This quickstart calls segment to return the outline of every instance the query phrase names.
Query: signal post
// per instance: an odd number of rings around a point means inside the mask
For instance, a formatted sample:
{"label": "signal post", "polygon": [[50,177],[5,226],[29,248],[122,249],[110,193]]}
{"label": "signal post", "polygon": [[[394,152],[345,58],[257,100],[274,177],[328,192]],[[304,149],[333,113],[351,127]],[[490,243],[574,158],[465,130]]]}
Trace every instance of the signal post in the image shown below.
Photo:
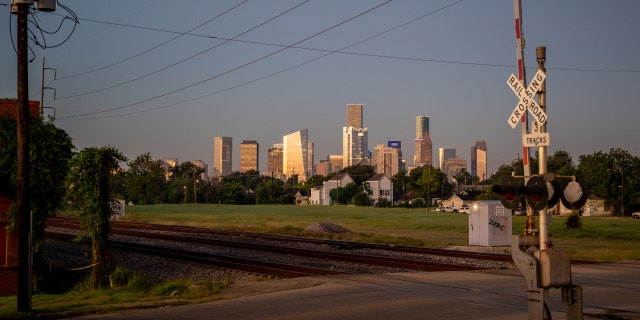
{"label": "signal post", "polygon": [[[547,172],[547,147],[551,141],[546,128],[546,71],[544,65],[546,58],[546,47],[536,47],[536,56],[539,68],[527,88],[512,75],[508,78],[507,83],[519,100],[507,121],[514,130],[517,123],[514,119],[527,116],[527,112],[533,116],[532,133],[528,131],[527,121],[522,121],[523,128],[522,141],[524,148],[538,147],[539,161],[539,172],[536,176],[525,172],[525,176],[516,176],[506,177],[501,184],[493,186],[493,191],[500,195],[505,208],[514,209],[526,201],[527,213],[527,223],[523,235],[514,235],[512,239],[511,250],[513,260],[523,274],[527,284],[527,293],[529,320],[550,319],[551,313],[547,303],[549,289],[558,288],[562,291],[562,299],[566,307],[567,319],[575,320],[582,319],[582,287],[572,283],[570,258],[567,253],[554,249],[547,229],[552,220],[548,208],[555,206],[560,200],[569,209],[576,210],[582,207],[586,201],[589,192],[582,180],[574,176],[561,176]],[[572,179],[562,193],[557,179]],[[535,229],[533,221],[534,212],[539,214],[539,229]],[[533,98],[537,93],[538,101]]]}

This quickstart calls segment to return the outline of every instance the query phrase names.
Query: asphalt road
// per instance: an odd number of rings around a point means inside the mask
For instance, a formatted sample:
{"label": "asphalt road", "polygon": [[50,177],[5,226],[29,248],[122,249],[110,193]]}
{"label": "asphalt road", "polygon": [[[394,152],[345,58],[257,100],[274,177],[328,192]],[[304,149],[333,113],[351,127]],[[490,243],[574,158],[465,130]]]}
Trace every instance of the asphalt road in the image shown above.
{"label": "asphalt road", "polygon": [[[168,320],[191,319],[222,319],[245,320],[268,319],[272,320],[299,319],[311,320],[330,319],[370,320],[415,319],[528,319],[526,284],[518,269],[465,272],[430,272],[340,276],[277,280],[261,283],[263,290],[246,291],[243,296],[203,304],[130,311],[116,314],[83,316],[75,319],[163,319]],[[640,261],[631,261],[606,264],[593,264],[572,266],[573,283],[583,286],[583,319],[640,319]],[[566,306],[562,303],[560,290],[550,289],[548,302],[553,319],[566,319]]]}

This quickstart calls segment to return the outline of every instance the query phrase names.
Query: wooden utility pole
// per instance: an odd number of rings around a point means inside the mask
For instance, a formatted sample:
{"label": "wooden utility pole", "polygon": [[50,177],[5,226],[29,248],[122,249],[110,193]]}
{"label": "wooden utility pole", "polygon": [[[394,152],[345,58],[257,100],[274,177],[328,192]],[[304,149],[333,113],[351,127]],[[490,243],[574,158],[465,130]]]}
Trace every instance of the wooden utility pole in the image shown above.
{"label": "wooden utility pole", "polygon": [[17,113],[17,198],[16,231],[18,235],[18,262],[17,269],[18,277],[17,310],[21,312],[31,311],[31,281],[29,237],[30,225],[30,201],[29,188],[30,174],[29,151],[29,124],[30,118],[28,94],[28,23],[27,19],[31,4],[25,3],[17,3],[17,29]]}

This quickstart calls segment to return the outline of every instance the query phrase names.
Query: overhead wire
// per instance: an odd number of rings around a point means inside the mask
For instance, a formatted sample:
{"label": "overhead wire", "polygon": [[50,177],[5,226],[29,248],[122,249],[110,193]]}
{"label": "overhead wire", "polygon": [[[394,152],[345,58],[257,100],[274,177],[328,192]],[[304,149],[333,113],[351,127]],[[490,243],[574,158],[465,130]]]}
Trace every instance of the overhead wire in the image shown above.
{"label": "overhead wire", "polygon": [[[59,99],[65,99],[77,97],[87,95],[104,91],[118,87],[147,77],[168,69],[192,59],[203,54],[219,47],[231,41],[231,39],[217,44],[206,49],[174,63],[141,76],[103,88],[82,93],[58,98]],[[312,0],[306,0],[290,8],[267,20],[233,37],[232,39],[235,39],[263,26],[286,14],[307,3]]]}
{"label": "overhead wire", "polygon": [[[77,77],[97,72],[120,64],[138,57],[166,45],[191,32],[219,18],[244,4],[250,0],[245,0],[228,9],[208,20],[189,30],[185,32],[175,32],[179,35],[170,39],[148,49],[131,56],[112,63],[104,66],[83,72],[66,76],[60,77],[56,80],[63,80]],[[61,99],[84,95],[83,93],[79,95],[57,98]],[[113,25],[119,25],[118,23]],[[101,90],[95,91],[97,92]]]}
{"label": "overhead wire", "polygon": [[[273,43],[247,40],[227,38],[218,36],[194,33],[183,33],[179,31],[165,29],[154,27],[149,27],[118,23],[85,18],[79,20],[89,22],[150,31],[188,35],[188,36],[222,40],[226,40],[243,43],[270,46],[285,47],[288,45]],[[425,62],[429,62],[449,64],[472,65],[479,66],[502,67],[513,67],[516,65],[507,65],[465,61],[445,60],[431,59],[411,57],[406,57],[387,55],[381,55],[357,52],[334,51],[333,53],[362,56],[375,57],[389,59],[405,60]],[[598,72],[607,73],[640,73],[640,70],[632,70],[605,68],[589,68],[567,67],[546,67],[546,69],[560,71]],[[324,52],[328,52],[332,50],[318,48],[295,46],[291,48],[297,49]],[[67,77],[57,78],[64,79]]]}
{"label": "overhead wire", "polygon": [[100,114],[127,108],[147,102],[179,92],[183,91],[238,70],[268,58],[306,41],[336,28],[373,11],[391,2],[393,0],[388,0],[384,2],[351,17],[305,38],[285,47],[270,53],[228,70],[205,79],[171,91],[133,103],[117,107],[110,108],[88,113],[73,115],[71,116],[61,117],[58,119],[67,119],[76,118]]}
{"label": "overhead wire", "polygon": [[427,13],[391,28],[385,30],[348,45],[336,50],[320,50],[328,53],[314,58],[267,75],[227,88],[223,89],[201,96],[170,104],[122,114],[88,118],[82,118],[81,120],[110,118],[119,117],[142,113],[166,108],[186,103],[195,101],[214,95],[218,94],[263,80],[291,70],[324,58],[335,53],[344,53],[344,50],[355,46],[388,33],[425,18],[460,3],[465,0],[459,0]]}

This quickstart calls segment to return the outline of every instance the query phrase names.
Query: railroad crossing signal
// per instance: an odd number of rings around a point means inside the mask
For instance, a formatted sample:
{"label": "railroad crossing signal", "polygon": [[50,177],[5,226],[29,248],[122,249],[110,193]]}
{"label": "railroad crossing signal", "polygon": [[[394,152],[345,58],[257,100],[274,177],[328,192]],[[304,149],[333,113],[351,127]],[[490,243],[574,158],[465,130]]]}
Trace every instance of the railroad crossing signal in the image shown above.
{"label": "railroad crossing signal", "polygon": [[492,191],[501,196],[500,199],[505,208],[510,209],[515,209],[519,206],[522,201],[521,184],[521,180],[512,176],[507,176],[502,179],[502,184],[499,185],[497,184],[492,187]]}
{"label": "railroad crossing signal", "polygon": [[[530,176],[526,186],[522,186],[520,179],[525,177],[508,176],[503,179],[501,184],[497,184],[492,187],[492,191],[499,195],[501,201],[505,208],[512,209],[516,209],[525,198],[528,205],[535,211],[540,211],[555,206],[560,200],[565,207],[571,210],[578,210],[584,206],[590,193],[589,188],[581,178],[573,176],[558,176],[552,173],[547,173],[549,174]],[[561,191],[560,186],[556,179],[557,177],[562,178],[570,178],[573,180]]]}
{"label": "railroad crossing signal", "polygon": [[545,124],[547,119],[547,115],[534,99],[534,97],[542,83],[546,78],[546,74],[540,69],[538,69],[526,90],[515,75],[511,74],[506,83],[513,92],[518,97],[519,101],[510,115],[508,119],[509,125],[514,129],[528,110],[532,115],[539,124]]}

